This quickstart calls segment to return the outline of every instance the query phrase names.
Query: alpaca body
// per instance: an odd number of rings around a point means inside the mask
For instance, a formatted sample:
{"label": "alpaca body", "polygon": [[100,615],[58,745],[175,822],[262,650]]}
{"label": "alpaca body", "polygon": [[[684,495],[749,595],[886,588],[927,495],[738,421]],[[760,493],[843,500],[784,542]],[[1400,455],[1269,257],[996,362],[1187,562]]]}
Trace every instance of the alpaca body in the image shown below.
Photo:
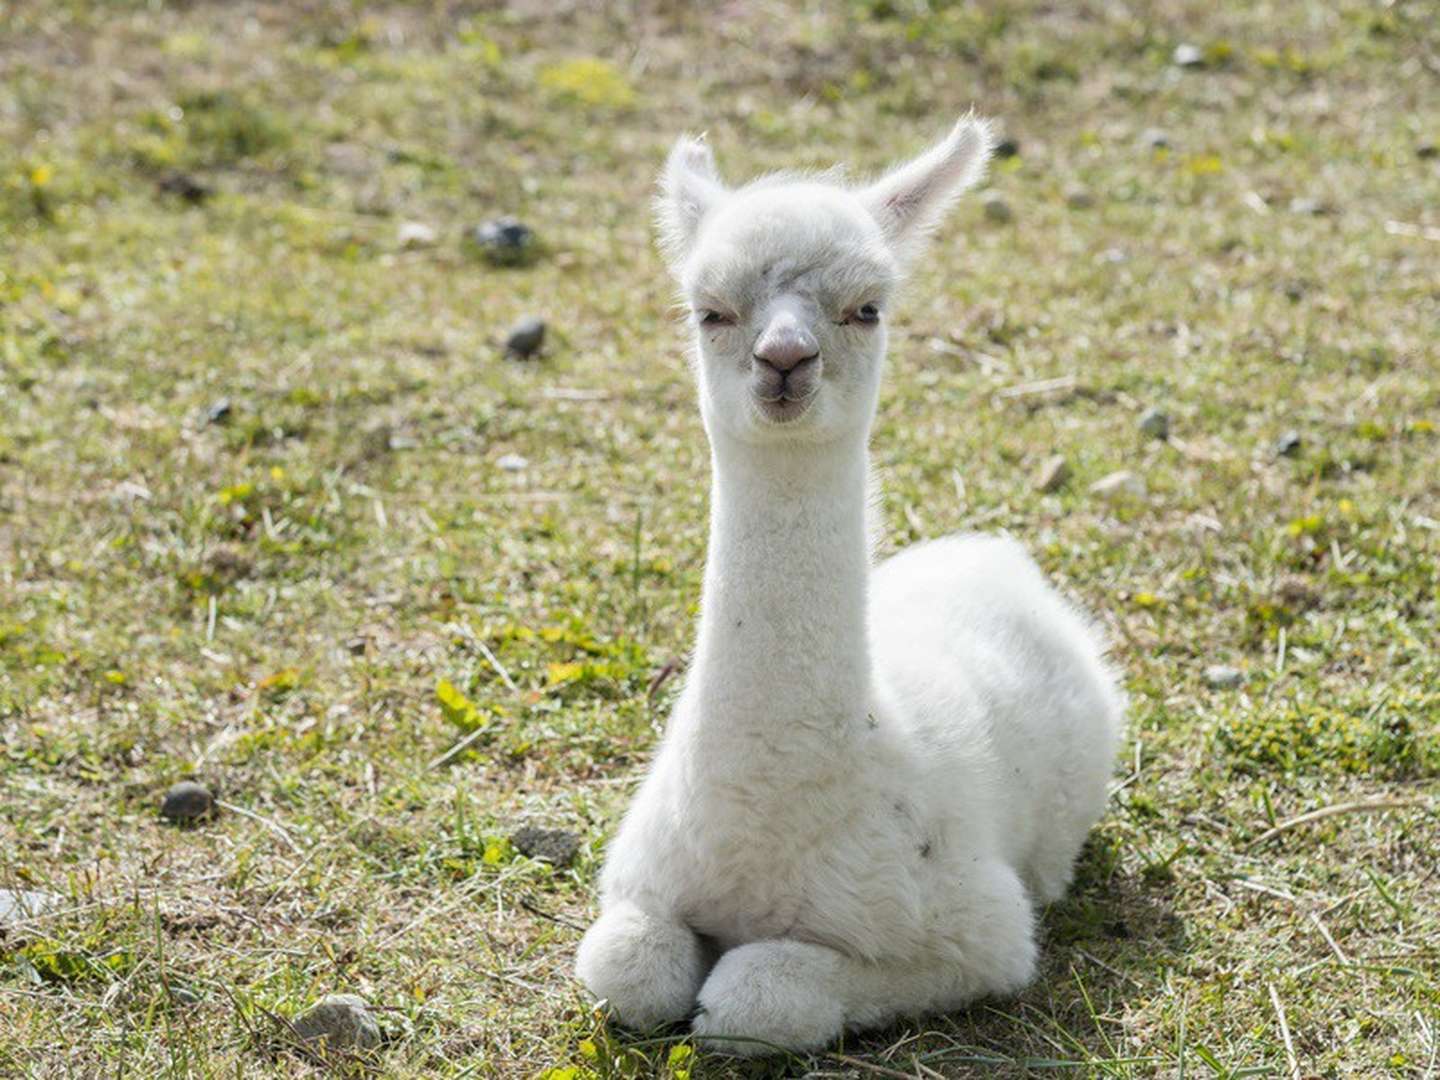
{"label": "alpaca body", "polygon": [[[652,1028],[693,1014],[696,1033],[735,1052],[819,1047],[849,1026],[867,1026],[1020,988],[1034,973],[1034,906],[1061,896],[1085,834],[1102,811],[1122,704],[1090,627],[1053,592],[1019,546],[1005,539],[961,536],[918,545],[874,568],[867,533],[867,444],[884,350],[884,327],[864,314],[863,298],[888,296],[891,253],[914,238],[885,230],[887,212],[916,212],[914,165],[899,188],[882,187],[871,205],[815,184],[735,195],[730,217],[698,207],[712,238],[682,277],[688,291],[753,314],[700,319],[701,407],[712,449],[711,533],[695,658],[653,765],[609,849],[601,883],[601,916],[582,941],[577,974],[629,1026]],[[932,150],[920,194],[943,200]]]}

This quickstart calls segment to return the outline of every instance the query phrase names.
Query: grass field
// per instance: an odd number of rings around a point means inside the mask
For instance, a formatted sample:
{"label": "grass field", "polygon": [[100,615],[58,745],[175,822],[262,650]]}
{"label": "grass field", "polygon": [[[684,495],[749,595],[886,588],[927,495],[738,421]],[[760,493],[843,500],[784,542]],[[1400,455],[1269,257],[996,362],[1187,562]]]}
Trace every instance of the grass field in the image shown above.
{"label": "grass field", "polygon": [[[1440,173],[1440,21],[1430,0],[1243,3],[939,2],[548,5],[9,1],[0,3],[0,888],[54,895],[39,917],[0,919],[0,1075],[32,1077],[375,1075],[395,1077],[789,1076],[1440,1077]],[[706,128],[729,175],[843,160],[867,172],[916,149],[971,105],[999,119],[1018,149],[955,214],[898,308],[873,457],[885,484],[886,548],[964,528],[1010,530],[1108,627],[1132,700],[1131,737],[1071,898],[1045,913],[1043,974],[1023,996],[849,1040],[834,1053],[735,1067],[674,1037],[634,1042],[605,1032],[569,975],[602,853],[681,679],[702,569],[708,462],[668,283],[649,239],[649,185],[675,133]],[[376,1052],[320,1059],[299,1047],[285,1020],[337,990],[367,997],[387,1038]],[[540,238],[529,266],[492,267],[465,238],[475,224],[517,214]],[[227,807],[190,828],[161,821],[161,795],[189,776],[207,783]],[[521,855],[510,838],[524,825],[570,830],[582,845],[567,867]],[[543,356],[523,363],[503,355],[505,328],[530,313],[551,322]],[[1072,473],[1056,492],[1038,491],[1034,472],[1059,453]],[[1106,498],[1089,486],[1120,469],[1144,485]],[[1168,440],[1139,430],[1150,408],[1169,415]],[[434,243],[401,244],[405,222],[432,227]],[[1239,669],[1240,686],[1207,685],[1215,664]],[[1363,807],[1290,825],[1299,814],[1356,803]]]}

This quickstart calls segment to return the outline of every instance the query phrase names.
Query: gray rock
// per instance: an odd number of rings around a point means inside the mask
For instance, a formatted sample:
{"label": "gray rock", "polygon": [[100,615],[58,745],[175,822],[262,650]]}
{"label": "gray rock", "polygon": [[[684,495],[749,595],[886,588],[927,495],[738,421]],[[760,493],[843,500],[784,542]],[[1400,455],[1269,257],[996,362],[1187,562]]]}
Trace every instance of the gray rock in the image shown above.
{"label": "gray rock", "polygon": [[213,425],[221,425],[229,422],[233,414],[233,408],[230,399],[222,398],[213,403],[206,411],[206,422]]}
{"label": "gray rock", "polygon": [[215,802],[212,793],[202,784],[192,781],[182,781],[172,786],[165,794],[160,810],[162,816],[177,823],[198,820],[214,812]]}
{"label": "gray rock", "polygon": [[1273,447],[1275,455],[1281,457],[1292,457],[1298,454],[1302,445],[1302,438],[1297,431],[1292,430],[1285,433],[1277,439]]}
{"label": "gray rock", "polygon": [[57,908],[62,902],[62,898],[58,895],[38,890],[22,890],[0,889],[0,929],[40,916]]}
{"label": "gray rock", "polygon": [[1161,129],[1155,128],[1146,128],[1139,137],[1139,141],[1144,145],[1153,149],[1169,148],[1172,144],[1168,133]]}
{"label": "gray rock", "polygon": [[1063,455],[1055,455],[1045,460],[1035,474],[1034,487],[1042,493],[1052,493],[1062,488],[1071,477],[1071,468]]}
{"label": "gray rock", "polygon": [[509,472],[522,472],[530,465],[528,459],[518,454],[505,454],[497,460],[496,464],[501,470]]}
{"label": "gray rock", "polygon": [[471,239],[486,260],[497,266],[518,266],[526,263],[535,255],[536,239],[533,229],[512,217],[503,217],[480,224],[471,232]]}
{"label": "gray rock", "polygon": [[512,845],[524,855],[549,862],[559,866],[569,865],[579,850],[581,839],[577,834],[565,830],[525,827],[516,831],[511,838]]}
{"label": "gray rock", "polygon": [[1147,487],[1142,477],[1129,470],[1120,470],[1107,475],[1093,483],[1089,489],[1090,493],[1106,499],[1117,500],[1128,498],[1143,498],[1147,492]]}
{"label": "gray rock", "polygon": [[1070,209],[1079,210],[1088,209],[1094,206],[1095,198],[1089,190],[1080,185],[1072,185],[1066,189],[1065,196],[1066,204]]}
{"label": "gray rock", "polygon": [[518,359],[526,359],[538,353],[545,339],[547,324],[543,319],[531,316],[520,319],[508,331],[505,344],[505,353]]}
{"label": "gray rock", "polygon": [[321,1044],[330,1049],[372,1049],[382,1042],[382,1033],[365,1000],[354,994],[333,994],[327,996],[293,1021],[296,1033],[306,1044]]}
{"label": "gray rock", "polygon": [[1167,413],[1157,408],[1152,407],[1146,410],[1139,420],[1138,427],[1143,434],[1158,440],[1167,440],[1170,432],[1170,421]]}
{"label": "gray rock", "polygon": [[998,223],[1008,223],[1014,220],[1014,213],[1006,201],[998,196],[990,196],[984,201],[983,208],[985,215],[990,221]]}
{"label": "gray rock", "polygon": [[200,1004],[203,996],[195,990],[187,986],[179,984],[168,984],[166,988],[172,1001],[178,1005],[188,1007]]}
{"label": "gray rock", "polygon": [[1415,151],[1417,157],[1423,160],[1432,159],[1440,155],[1440,147],[1435,142],[1428,140],[1420,141],[1416,146]]}
{"label": "gray rock", "polygon": [[1328,207],[1319,200],[1306,197],[1298,197],[1291,200],[1289,204],[1289,209],[1291,213],[1302,215],[1316,216],[1328,213]]}
{"label": "gray rock", "polygon": [[397,240],[400,246],[405,249],[415,249],[433,246],[438,241],[438,234],[434,228],[422,222],[408,221],[400,224],[397,230]]}
{"label": "gray rock", "polygon": [[1177,66],[1190,68],[1203,66],[1205,61],[1203,51],[1197,46],[1187,43],[1182,43],[1176,47],[1172,55],[1172,62]]}
{"label": "gray rock", "polygon": [[1204,680],[1207,686],[1213,689],[1233,689],[1241,685],[1244,680],[1243,673],[1235,667],[1217,664],[1205,667]]}

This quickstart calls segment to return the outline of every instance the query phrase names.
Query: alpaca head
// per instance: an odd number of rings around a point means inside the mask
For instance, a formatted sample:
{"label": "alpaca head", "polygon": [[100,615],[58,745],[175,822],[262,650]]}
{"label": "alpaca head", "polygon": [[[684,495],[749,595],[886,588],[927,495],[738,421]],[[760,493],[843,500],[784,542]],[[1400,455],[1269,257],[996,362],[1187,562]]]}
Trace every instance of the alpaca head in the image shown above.
{"label": "alpaca head", "polygon": [[721,181],[708,145],[686,137],[677,141],[662,175],[657,203],[662,245],[693,321],[702,410],[708,430],[748,443],[822,442],[868,430],[874,411],[885,348],[885,322],[896,285],[956,196],[980,177],[991,148],[987,123],[967,117],[931,149],[866,186],[849,185],[833,174],[813,176],[774,175],[733,190]]}

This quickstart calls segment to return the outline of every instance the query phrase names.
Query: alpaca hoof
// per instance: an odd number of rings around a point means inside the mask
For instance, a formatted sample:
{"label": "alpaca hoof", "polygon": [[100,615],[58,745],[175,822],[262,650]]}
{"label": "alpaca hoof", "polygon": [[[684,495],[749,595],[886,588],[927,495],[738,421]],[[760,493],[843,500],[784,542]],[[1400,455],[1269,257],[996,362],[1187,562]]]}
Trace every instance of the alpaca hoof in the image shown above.
{"label": "alpaca hoof", "polygon": [[780,1049],[800,1051],[820,1048],[837,1039],[844,1029],[844,1013],[840,1001],[827,991],[831,962],[818,947],[791,941],[767,941],[740,946],[723,955],[698,994],[701,1010],[693,1022],[693,1032],[707,1049],[738,1056],[755,1056],[773,1053]]}
{"label": "alpaca hoof", "polygon": [[648,914],[632,904],[620,903],[605,911],[586,933],[578,950],[576,974],[592,995],[608,1004],[612,1017],[625,1027],[643,1032],[683,1020],[691,1012],[704,974],[704,959],[697,935],[681,924]]}

